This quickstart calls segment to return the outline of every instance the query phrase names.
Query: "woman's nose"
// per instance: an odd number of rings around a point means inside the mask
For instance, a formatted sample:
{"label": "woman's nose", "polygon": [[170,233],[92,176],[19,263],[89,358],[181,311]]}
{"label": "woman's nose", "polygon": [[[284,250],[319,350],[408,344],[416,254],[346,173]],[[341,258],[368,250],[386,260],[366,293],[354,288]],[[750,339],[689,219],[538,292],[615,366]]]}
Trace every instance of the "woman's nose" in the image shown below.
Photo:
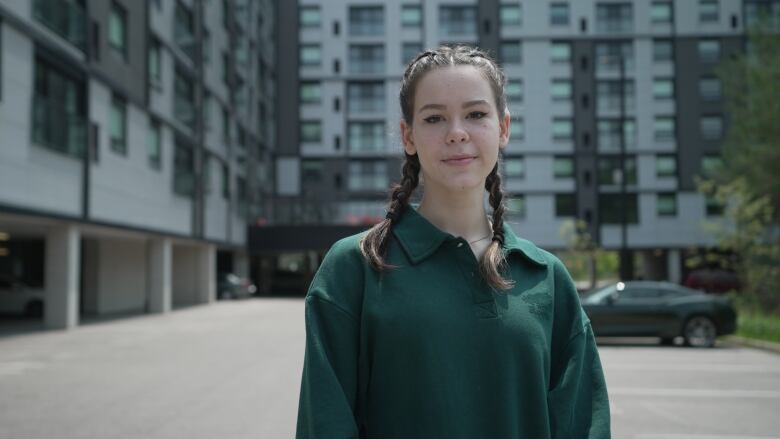
{"label": "woman's nose", "polygon": [[466,142],[468,139],[468,134],[461,125],[456,123],[451,126],[449,131],[447,135],[447,143],[450,144]]}

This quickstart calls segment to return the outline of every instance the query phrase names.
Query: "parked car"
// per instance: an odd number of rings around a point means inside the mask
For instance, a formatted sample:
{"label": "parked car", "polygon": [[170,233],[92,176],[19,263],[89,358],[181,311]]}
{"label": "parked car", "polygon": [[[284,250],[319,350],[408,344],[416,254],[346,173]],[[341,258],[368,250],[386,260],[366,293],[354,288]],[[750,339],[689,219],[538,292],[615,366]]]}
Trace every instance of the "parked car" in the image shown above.
{"label": "parked car", "polygon": [[739,291],[741,287],[737,274],[725,270],[703,269],[691,271],[682,284],[690,289],[702,290],[711,293],[724,293],[732,290]]}
{"label": "parked car", "polygon": [[41,317],[43,314],[44,298],[44,292],[43,288],[33,288],[10,276],[4,275],[0,275],[0,314],[4,314],[25,315],[29,317]]}
{"label": "parked car", "polygon": [[217,287],[217,298],[221,300],[224,299],[235,299],[254,295],[257,291],[257,287],[249,278],[241,277],[233,273],[219,273]]}
{"label": "parked car", "polygon": [[632,282],[618,282],[587,293],[580,299],[583,307],[591,322],[595,336],[647,336],[660,337],[663,344],[673,344],[675,337],[682,336],[688,346],[701,347],[713,347],[718,336],[735,333],[736,327],[736,312],[727,297],[710,295],[668,282],[636,281]]}

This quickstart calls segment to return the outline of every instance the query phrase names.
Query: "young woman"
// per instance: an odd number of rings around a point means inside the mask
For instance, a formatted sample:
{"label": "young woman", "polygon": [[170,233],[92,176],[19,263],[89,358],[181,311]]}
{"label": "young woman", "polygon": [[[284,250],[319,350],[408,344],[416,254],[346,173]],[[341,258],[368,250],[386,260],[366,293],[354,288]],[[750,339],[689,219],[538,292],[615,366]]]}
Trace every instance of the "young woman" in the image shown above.
{"label": "young woman", "polygon": [[[368,231],[339,241],[329,250],[306,296],[306,347],[297,428],[297,438],[470,438],[610,438],[610,418],[606,387],[593,334],[567,269],[555,256],[516,236],[503,219],[504,209],[498,158],[510,139],[510,120],[504,93],[505,77],[494,61],[478,50],[461,46],[424,52],[407,67],[401,83],[400,102],[403,118],[400,125],[405,154],[401,183],[392,189],[387,218]],[[420,180],[424,184],[419,208],[408,203]],[[487,189],[492,215],[488,216],[484,201]]]}

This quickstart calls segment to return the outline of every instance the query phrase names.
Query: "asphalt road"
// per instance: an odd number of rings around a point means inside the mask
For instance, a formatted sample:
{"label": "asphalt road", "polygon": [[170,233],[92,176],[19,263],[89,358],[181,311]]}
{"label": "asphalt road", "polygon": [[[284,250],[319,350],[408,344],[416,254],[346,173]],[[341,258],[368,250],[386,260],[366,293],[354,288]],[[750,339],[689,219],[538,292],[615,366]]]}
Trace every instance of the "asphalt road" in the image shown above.
{"label": "asphalt road", "polygon": [[[9,438],[217,438],[293,438],[304,340],[302,299],[252,299],[190,308],[162,316],[142,316],[85,325],[68,332],[34,332],[6,335],[17,331],[0,328],[0,439]],[[780,438],[780,356],[751,349],[729,347],[701,350],[613,340],[599,347],[610,393],[614,438],[661,439],[683,439]]]}

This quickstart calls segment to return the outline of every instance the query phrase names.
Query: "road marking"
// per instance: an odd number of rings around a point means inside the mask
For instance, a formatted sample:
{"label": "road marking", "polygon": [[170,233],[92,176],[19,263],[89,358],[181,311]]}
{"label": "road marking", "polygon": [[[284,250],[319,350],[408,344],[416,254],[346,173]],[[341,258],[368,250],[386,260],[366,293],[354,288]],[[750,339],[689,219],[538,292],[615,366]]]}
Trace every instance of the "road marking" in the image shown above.
{"label": "road marking", "polygon": [[778,436],[747,436],[741,435],[737,436],[729,435],[701,435],[697,434],[693,435],[687,434],[640,434],[634,437],[637,439],[780,439]]}
{"label": "road marking", "polygon": [[703,389],[653,388],[638,388],[616,387],[614,388],[608,388],[609,395],[630,396],[663,396],[682,397],[705,398],[751,398],[780,399],[780,391],[746,390],[717,390]]}

